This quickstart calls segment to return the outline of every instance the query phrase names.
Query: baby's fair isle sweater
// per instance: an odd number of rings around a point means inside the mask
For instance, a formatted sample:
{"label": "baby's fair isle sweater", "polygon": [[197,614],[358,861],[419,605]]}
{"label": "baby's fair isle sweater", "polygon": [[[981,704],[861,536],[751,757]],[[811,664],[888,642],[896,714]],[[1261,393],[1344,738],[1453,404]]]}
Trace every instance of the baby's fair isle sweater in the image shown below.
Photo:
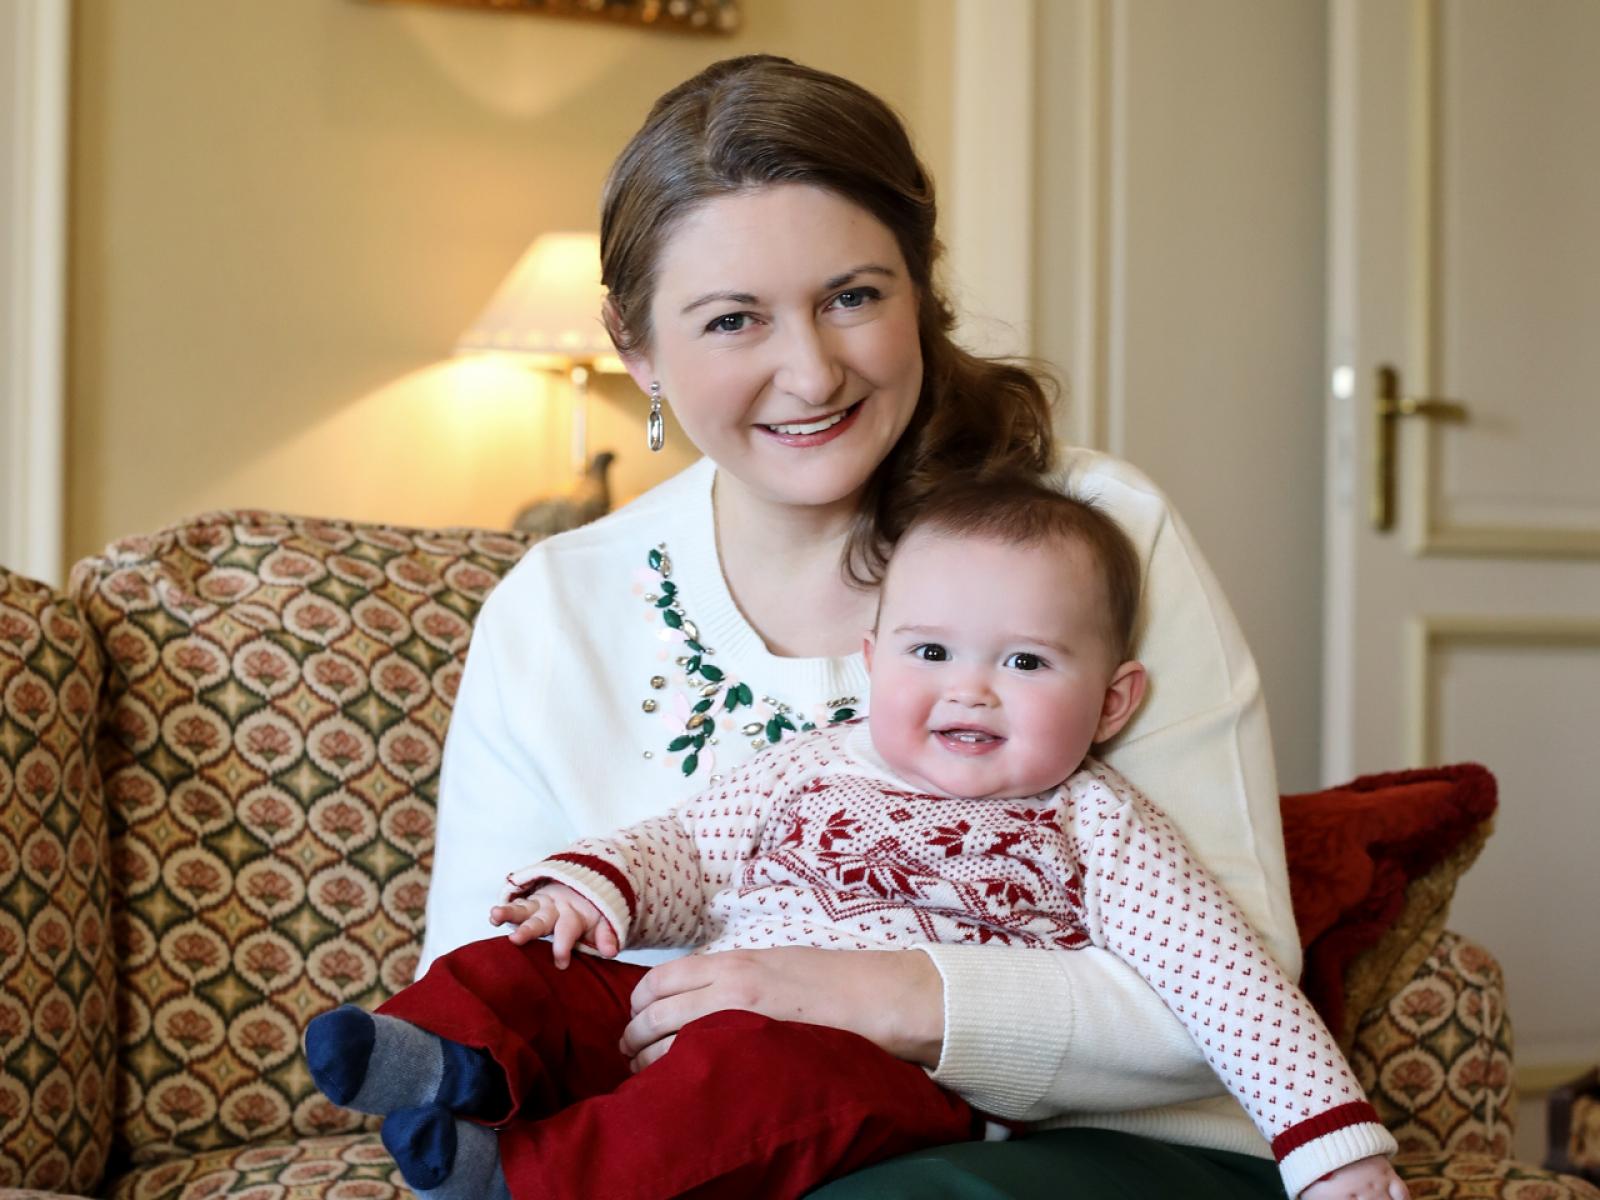
{"label": "baby's fair isle sweater", "polygon": [[695,945],[697,953],[791,945],[836,949],[897,949],[932,943],[994,944],[1061,951],[1103,946],[1133,966],[1179,1017],[1211,1066],[1271,1144],[1290,1197],[1338,1166],[1396,1149],[1322,1022],[1272,958],[1225,891],[1194,859],[1166,816],[1110,768],[1090,760],[1055,792],[1016,800],[972,800],[923,794],[894,776],[875,752],[864,722],[815,731],[758,755],[676,810],[602,838],[587,838],[509,877],[509,894],[522,895],[547,879],[565,883],[595,903],[625,945]]}

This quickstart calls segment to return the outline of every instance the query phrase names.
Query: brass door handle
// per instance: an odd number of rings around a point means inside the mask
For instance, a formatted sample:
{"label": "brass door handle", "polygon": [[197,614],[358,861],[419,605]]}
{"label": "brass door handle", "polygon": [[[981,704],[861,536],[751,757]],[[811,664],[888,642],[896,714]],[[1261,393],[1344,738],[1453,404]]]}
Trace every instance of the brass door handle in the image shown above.
{"label": "brass door handle", "polygon": [[1374,485],[1371,516],[1374,528],[1380,531],[1390,530],[1394,524],[1396,465],[1396,423],[1402,416],[1461,422],[1468,419],[1468,408],[1459,402],[1440,398],[1403,396],[1399,371],[1388,364],[1377,368],[1377,383],[1374,410],[1375,432]]}

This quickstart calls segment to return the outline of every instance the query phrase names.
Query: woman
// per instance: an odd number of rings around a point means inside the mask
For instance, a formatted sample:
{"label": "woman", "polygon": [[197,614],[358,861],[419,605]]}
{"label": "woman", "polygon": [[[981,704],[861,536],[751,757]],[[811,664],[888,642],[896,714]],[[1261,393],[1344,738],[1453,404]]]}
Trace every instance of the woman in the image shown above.
{"label": "woman", "polygon": [[[607,324],[635,382],[652,397],[651,440],[659,446],[663,402],[706,458],[605,521],[538,545],[489,598],[477,626],[446,749],[424,961],[482,936],[506,872],[581,837],[659,813],[717,779],[721,770],[795,729],[861,712],[867,683],[859,643],[873,619],[875,576],[909,512],[954,469],[989,462],[1043,473],[1053,459],[1049,406],[1039,380],[1022,368],[973,359],[949,340],[952,316],[935,283],[934,190],[896,116],[871,93],[836,77],[765,56],[720,62],[662,97],[614,166],[603,195],[601,240]],[[1041,1195],[1069,1175],[1097,1195],[1281,1195],[1267,1150],[1162,1002],[1130,969],[1103,952],[1046,953],[991,947],[942,946],[886,953],[768,950],[665,960],[644,979],[623,1047],[639,1070],[661,1055],[689,1021],[725,1008],[840,1027],[868,1038],[996,1116],[1074,1126],[1010,1143],[970,1144],[876,1168],[826,1188],[827,1195]],[[1216,584],[1164,498],[1132,468],[1086,451],[1066,453],[1072,487],[1095,495],[1140,546],[1147,585],[1140,655],[1155,681],[1151,700],[1105,756],[1170,814],[1292,973],[1299,971],[1265,717],[1253,663]]]}

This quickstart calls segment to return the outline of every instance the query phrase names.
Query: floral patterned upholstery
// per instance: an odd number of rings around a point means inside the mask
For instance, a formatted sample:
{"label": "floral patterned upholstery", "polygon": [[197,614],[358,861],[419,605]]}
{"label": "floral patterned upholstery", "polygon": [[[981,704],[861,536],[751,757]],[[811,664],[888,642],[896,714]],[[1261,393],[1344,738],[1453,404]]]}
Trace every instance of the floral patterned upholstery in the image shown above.
{"label": "floral patterned upholstery", "polygon": [[73,606],[47,587],[0,570],[0,898],[0,1163],[0,1185],[47,1189],[90,1189],[104,1170],[111,1133],[112,1097],[108,1070],[115,1052],[106,832],[99,777],[94,768],[95,696],[101,667],[96,645]]}
{"label": "floral patterned upholstery", "polygon": [[1561,1175],[1492,1154],[1403,1152],[1394,1160],[1397,1171],[1406,1182],[1414,1200],[1600,1200],[1600,1189],[1573,1176]]}
{"label": "floral patterned upholstery", "polygon": [[[147,537],[126,540],[77,566],[69,600],[0,573],[0,1052],[0,1200],[47,1195],[7,1191],[12,1185],[144,1200],[402,1200],[408,1193],[367,1120],[330,1106],[310,1085],[299,1038],[308,1018],[346,1000],[372,1006],[409,981],[417,956],[431,854],[439,756],[473,621],[484,597],[533,539],[468,530],[417,531],[243,512],[211,514]],[[1510,1034],[1493,959],[1447,934],[1411,981],[1360,1023],[1354,1063],[1407,1151],[1400,1164],[1415,1196],[1510,1200],[1600,1200],[1591,1186],[1505,1160],[1511,1124]]]}
{"label": "floral patterned upholstery", "polygon": [[110,1194],[113,1200],[210,1200],[223,1196],[244,1200],[389,1200],[412,1195],[375,1133],[304,1139],[292,1143],[228,1148],[138,1170],[120,1179]]}
{"label": "floral patterned upholstery", "polygon": [[477,531],[424,532],[250,513],[209,515],[154,535],[119,542],[74,570],[72,590],[108,657],[99,758],[110,815],[119,1030],[115,1142],[134,1165],[293,1135],[320,1138],[376,1124],[329,1105],[310,1083],[299,1038],[309,1018],[344,1001],[373,1006],[410,981],[416,965],[432,847],[434,806],[442,744],[477,608],[532,539]]}
{"label": "floral patterned upholstery", "polygon": [[1385,1125],[1393,1132],[1403,1152],[1430,1154],[1460,1152],[1505,1156],[1510,1152],[1516,1105],[1513,1073],[1511,1027],[1504,1003],[1504,983],[1499,964],[1484,950],[1452,933],[1444,934],[1413,979],[1381,1005],[1369,1011],[1359,1023],[1350,1061]]}

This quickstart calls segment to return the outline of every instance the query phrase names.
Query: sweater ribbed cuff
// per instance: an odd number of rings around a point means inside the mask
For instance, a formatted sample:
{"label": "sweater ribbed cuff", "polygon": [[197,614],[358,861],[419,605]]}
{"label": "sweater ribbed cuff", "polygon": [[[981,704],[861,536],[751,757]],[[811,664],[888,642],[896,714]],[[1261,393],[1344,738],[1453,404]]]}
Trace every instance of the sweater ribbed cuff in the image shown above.
{"label": "sweater ribbed cuff", "polygon": [[1061,954],[1031,950],[1000,950],[990,947],[928,944],[916,947],[930,956],[944,984],[944,1032],[941,1058],[931,1078],[990,1115],[1020,1120],[1041,1099],[1055,1079],[1073,1034],[1074,1005],[1058,1003],[1064,992],[1070,1001],[1070,977],[1060,967]]}
{"label": "sweater ribbed cuff", "polygon": [[1399,1150],[1396,1141],[1383,1126],[1371,1121],[1339,1128],[1303,1144],[1280,1160],[1279,1165],[1282,1180],[1289,1197],[1297,1197],[1306,1188],[1333,1170],[1375,1155],[1391,1156]]}
{"label": "sweater ribbed cuff", "polygon": [[616,933],[619,949],[627,947],[632,928],[633,892],[626,879],[611,864],[588,855],[563,853],[553,856],[538,865],[530,890],[542,882],[555,882],[563,884],[593,903]]}

